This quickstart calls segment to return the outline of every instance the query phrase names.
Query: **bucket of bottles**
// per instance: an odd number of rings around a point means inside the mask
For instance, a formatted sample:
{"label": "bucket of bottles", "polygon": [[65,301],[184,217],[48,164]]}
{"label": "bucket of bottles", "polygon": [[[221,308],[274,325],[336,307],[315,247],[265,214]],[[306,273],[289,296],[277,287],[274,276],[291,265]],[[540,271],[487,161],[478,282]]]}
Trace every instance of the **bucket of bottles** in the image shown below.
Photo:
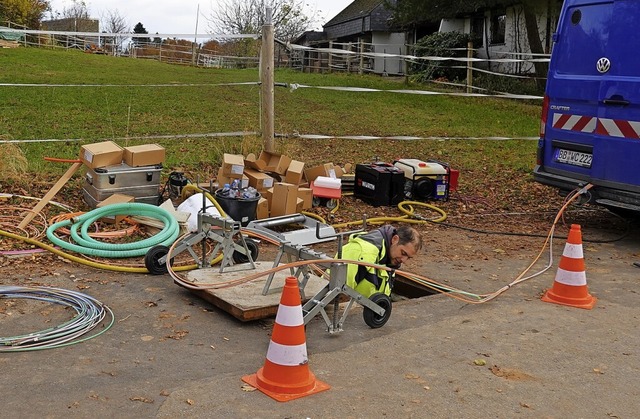
{"label": "bucket of bottles", "polygon": [[225,213],[235,221],[239,221],[244,228],[248,223],[256,219],[256,213],[259,199],[262,196],[257,192],[247,196],[246,192],[243,196],[242,191],[236,196],[229,194],[228,190],[219,189],[215,191],[215,198],[218,203]]}

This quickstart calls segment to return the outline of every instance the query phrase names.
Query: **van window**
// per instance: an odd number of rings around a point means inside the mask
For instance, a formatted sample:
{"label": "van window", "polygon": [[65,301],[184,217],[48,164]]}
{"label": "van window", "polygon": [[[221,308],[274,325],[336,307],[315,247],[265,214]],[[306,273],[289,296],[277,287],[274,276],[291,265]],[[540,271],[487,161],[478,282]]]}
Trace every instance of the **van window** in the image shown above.
{"label": "van window", "polygon": [[564,21],[560,23],[562,36],[560,36],[554,49],[554,53],[557,54],[556,69],[559,74],[592,75],[597,75],[595,64],[599,58],[605,57],[609,39],[609,31],[611,26],[613,3],[600,3],[569,8],[564,15]]}

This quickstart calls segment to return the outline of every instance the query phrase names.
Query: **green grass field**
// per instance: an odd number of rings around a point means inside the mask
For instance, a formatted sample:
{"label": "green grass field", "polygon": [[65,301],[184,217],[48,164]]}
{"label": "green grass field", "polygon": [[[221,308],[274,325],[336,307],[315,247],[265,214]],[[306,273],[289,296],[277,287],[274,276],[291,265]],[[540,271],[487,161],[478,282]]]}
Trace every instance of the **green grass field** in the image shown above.
{"label": "green grass field", "polygon": [[[238,153],[258,152],[263,148],[260,136],[205,137],[201,134],[260,130],[260,86],[253,84],[228,86],[224,83],[251,83],[260,81],[258,70],[203,69],[165,64],[153,61],[86,54],[81,52],[26,48],[0,50],[0,103],[0,140],[20,140],[18,147],[27,159],[27,172],[60,174],[67,168],[63,165],[44,162],[43,157],[76,158],[81,144],[113,139],[122,146],[157,142],[167,149],[167,168],[178,168],[206,176],[214,176],[223,152]],[[289,136],[276,141],[276,150],[306,162],[362,163],[377,159],[387,161],[399,158],[441,159],[459,168],[486,174],[507,170],[527,175],[534,165],[536,142],[521,140],[419,140],[415,141],[381,140],[304,140],[294,138],[293,134],[444,137],[531,137],[538,134],[540,102],[532,101],[376,92],[347,92],[308,88],[275,87],[275,131]],[[300,84],[312,86],[351,86],[384,90],[409,89],[433,90],[432,86],[409,85],[402,79],[342,74],[308,74],[278,69],[275,78],[277,83]],[[11,86],[6,84],[32,84],[49,86]],[[161,139],[144,139],[149,136],[169,136]]]}

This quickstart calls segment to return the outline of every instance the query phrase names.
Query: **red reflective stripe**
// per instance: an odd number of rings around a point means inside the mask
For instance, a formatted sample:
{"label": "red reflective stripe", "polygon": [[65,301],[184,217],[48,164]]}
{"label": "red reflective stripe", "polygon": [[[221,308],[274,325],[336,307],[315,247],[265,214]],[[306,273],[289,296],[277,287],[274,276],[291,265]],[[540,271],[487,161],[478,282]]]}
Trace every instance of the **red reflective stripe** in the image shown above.
{"label": "red reflective stripe", "polygon": [[628,121],[624,120],[614,120],[615,123],[622,133],[625,138],[632,138],[636,139],[640,138]]}
{"label": "red reflective stripe", "polygon": [[601,135],[605,135],[608,136],[609,134],[607,130],[604,127],[600,119],[598,119],[594,133]]}
{"label": "red reflective stripe", "polygon": [[562,114],[558,120],[553,126],[553,128],[557,128],[562,129],[568,120],[570,119],[571,115],[566,114]]}
{"label": "red reflective stripe", "polygon": [[580,118],[580,119],[575,125],[572,129],[572,130],[577,131],[582,131],[585,127],[593,118],[588,116],[584,116]]}

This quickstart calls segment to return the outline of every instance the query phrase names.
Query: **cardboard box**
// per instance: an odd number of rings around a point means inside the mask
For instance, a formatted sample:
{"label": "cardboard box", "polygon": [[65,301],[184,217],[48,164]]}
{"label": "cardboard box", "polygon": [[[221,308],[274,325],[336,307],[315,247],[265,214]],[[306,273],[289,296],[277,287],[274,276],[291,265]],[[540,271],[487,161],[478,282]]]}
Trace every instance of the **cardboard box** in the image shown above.
{"label": "cardboard box", "polygon": [[246,166],[252,169],[276,173],[280,175],[285,175],[291,161],[290,157],[284,155],[263,151],[260,154],[259,158],[256,159],[254,154],[248,154],[244,161]]}
{"label": "cardboard box", "polygon": [[81,146],[79,157],[82,162],[88,167],[93,169],[95,168],[114,165],[118,165],[122,163],[124,151],[122,147],[111,141],[104,141],[106,142],[95,143]]}
{"label": "cardboard box", "polygon": [[[109,205],[122,203],[135,202],[135,197],[130,195],[115,193],[110,196],[97,204],[95,208],[101,208]],[[114,223],[119,224],[128,214],[120,214],[118,215],[103,217],[100,220],[107,223]]]}
{"label": "cardboard box", "polygon": [[229,177],[223,174],[222,167],[218,171],[216,181],[218,188],[222,188],[226,184],[230,184],[235,180],[240,180],[240,187],[243,188],[250,186],[249,182],[249,178],[243,174],[241,178],[237,178]]}
{"label": "cardboard box", "polygon": [[286,172],[284,182],[294,184],[301,184],[304,172],[304,163],[296,160],[291,160],[288,168]]}
{"label": "cardboard box", "polygon": [[270,213],[272,217],[287,215],[296,213],[297,195],[298,186],[282,182],[278,182],[274,184],[273,191],[273,195],[271,203],[271,209]]}
{"label": "cardboard box", "polygon": [[258,220],[268,218],[269,216],[269,203],[267,199],[265,198],[260,198],[257,205],[256,213],[256,217]]}
{"label": "cardboard box", "polygon": [[284,176],[291,162],[292,161],[290,157],[284,155],[262,151],[260,155],[260,160],[266,161],[265,171],[273,172]]}
{"label": "cardboard box", "polygon": [[274,189],[273,187],[268,189],[263,193],[261,192],[262,197],[265,197],[267,200],[269,205],[269,209],[271,209],[273,200],[273,193]]}
{"label": "cardboard box", "polygon": [[144,145],[130,146],[124,148],[124,152],[123,159],[126,164],[132,167],[159,165],[165,161],[165,148],[157,144],[146,144]]}
{"label": "cardboard box", "polygon": [[298,197],[297,199],[296,197],[296,213],[298,213],[302,212],[304,203],[304,201],[303,199]]}
{"label": "cardboard box", "polygon": [[245,169],[244,173],[248,180],[248,185],[254,187],[259,191],[263,191],[270,188],[274,186],[274,181],[273,177],[259,171],[251,169]]}
{"label": "cardboard box", "polygon": [[243,173],[244,169],[244,159],[242,155],[237,155],[224,153],[223,156],[222,172],[226,177],[235,178],[242,178]]}
{"label": "cardboard box", "polygon": [[309,168],[304,170],[304,175],[307,182],[311,182],[315,180],[319,176],[331,177],[335,178],[335,171],[334,167],[332,163],[325,163],[325,164]]}
{"label": "cardboard box", "polygon": [[309,209],[313,207],[313,195],[312,190],[311,188],[303,187],[299,187],[298,190],[298,198],[302,199],[303,201],[302,209]]}
{"label": "cardboard box", "polygon": [[266,166],[266,162],[258,159],[253,153],[249,153],[244,160],[244,164],[246,168],[254,169],[259,171],[263,170]]}

